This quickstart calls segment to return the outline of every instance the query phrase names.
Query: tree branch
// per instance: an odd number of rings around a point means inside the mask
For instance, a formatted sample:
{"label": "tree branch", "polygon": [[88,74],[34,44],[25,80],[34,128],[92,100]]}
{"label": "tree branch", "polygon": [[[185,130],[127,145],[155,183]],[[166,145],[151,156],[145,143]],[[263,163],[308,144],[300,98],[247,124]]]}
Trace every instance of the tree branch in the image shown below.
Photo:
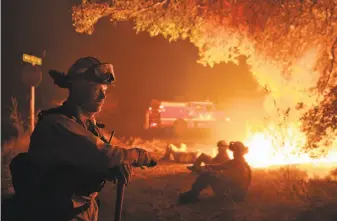
{"label": "tree branch", "polygon": [[334,41],[331,47],[330,53],[331,53],[329,57],[330,61],[330,63],[328,72],[327,81],[326,79],[325,83],[322,88],[322,93],[325,90],[330,81],[331,77],[333,73],[334,68],[334,64],[336,61],[335,48],[336,50],[337,44],[337,36],[334,40]]}

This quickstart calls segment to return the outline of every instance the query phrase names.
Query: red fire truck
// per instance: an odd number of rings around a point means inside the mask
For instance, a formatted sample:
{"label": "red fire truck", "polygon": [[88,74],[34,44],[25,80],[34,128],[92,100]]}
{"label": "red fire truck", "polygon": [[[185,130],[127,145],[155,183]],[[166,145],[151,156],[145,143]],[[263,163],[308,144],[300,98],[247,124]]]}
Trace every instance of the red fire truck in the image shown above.
{"label": "red fire truck", "polygon": [[176,102],[166,101],[152,100],[150,106],[146,112],[146,118],[145,129],[173,129],[178,132],[181,132],[193,128],[208,129],[212,128],[216,123],[229,123],[230,119],[223,111],[217,111],[214,103],[206,101],[206,102],[197,101],[183,102]]}

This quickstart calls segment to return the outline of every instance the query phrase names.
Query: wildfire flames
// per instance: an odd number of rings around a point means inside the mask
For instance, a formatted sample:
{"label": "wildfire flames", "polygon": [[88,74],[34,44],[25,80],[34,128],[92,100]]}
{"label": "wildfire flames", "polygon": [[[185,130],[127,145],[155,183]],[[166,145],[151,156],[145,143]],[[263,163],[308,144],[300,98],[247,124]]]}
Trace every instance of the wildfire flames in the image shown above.
{"label": "wildfire flames", "polygon": [[[257,76],[258,81],[262,85],[268,85],[270,92],[265,98],[264,109],[269,116],[269,124],[264,126],[261,130],[254,132],[251,128],[247,128],[247,134],[244,143],[251,149],[247,155],[246,158],[254,167],[261,167],[274,165],[297,164],[329,164],[336,166],[337,160],[337,139],[331,144],[326,144],[322,141],[319,148],[306,152],[303,148],[306,143],[306,136],[300,129],[300,118],[302,114],[319,100],[318,96],[310,92],[309,88],[313,88],[318,80],[319,74],[314,69],[317,59],[318,49],[314,47],[306,51],[306,52],[301,58],[294,62],[289,71],[291,75],[291,79],[285,79],[282,74],[280,68],[268,61],[262,62],[260,64],[252,62],[252,70]],[[300,103],[304,103],[306,106],[296,109],[297,108],[287,109],[290,107],[294,107]]]}
{"label": "wildfire flames", "polygon": [[[89,4],[85,0],[83,5],[74,7],[73,12],[74,25],[77,32],[92,34],[94,24],[102,17],[109,15],[112,21],[134,20],[136,31],[148,31],[152,37],[161,34],[170,40],[187,39],[199,49],[200,58],[199,63],[212,66],[217,63],[224,62],[235,62],[234,57],[239,54],[247,56],[251,71],[262,89],[266,89],[268,92],[265,97],[264,110],[270,121],[259,130],[253,130],[248,126],[243,142],[250,148],[246,158],[253,167],[265,167],[273,165],[298,164],[324,164],[337,165],[337,140],[331,144],[320,143],[321,148],[310,152],[305,152],[303,148],[306,142],[306,136],[301,132],[300,118],[304,112],[318,103],[321,97],[310,90],[315,87],[327,63],[334,59],[333,53],[337,48],[329,48],[334,40],[332,30],[336,25],[335,20],[330,16],[330,25],[326,26],[331,32],[319,32],[316,37],[312,32],[318,23],[325,27],[324,7],[330,7],[324,3],[313,5],[315,14],[308,16],[302,13],[298,16],[299,11],[305,10],[305,13],[311,13],[309,9],[310,1],[305,1],[306,6],[298,10],[292,9],[290,4],[292,16],[299,22],[295,25],[281,23],[292,19],[283,17],[289,13],[275,13],[282,9],[276,5],[274,13],[267,18],[261,33],[254,32],[255,36],[249,36],[250,33],[245,23],[234,24],[236,16],[220,17],[200,11],[194,0],[184,4],[171,1],[165,1],[149,6],[147,2],[134,6],[131,1],[118,1],[114,7],[107,4]],[[246,1],[225,1],[234,3],[231,7],[233,12],[243,7]],[[293,1],[294,7],[300,5],[300,1]],[[289,27],[283,35],[282,28],[276,27]],[[259,119],[260,125],[265,124],[264,119]],[[214,153],[214,148],[208,148],[210,154]],[[244,22],[247,13],[241,13]],[[229,139],[223,133],[222,138]],[[268,4],[267,0],[259,3]],[[203,18],[198,14],[205,13]],[[305,19],[316,19],[315,22]],[[331,72],[337,69],[332,67]],[[261,7],[262,11],[267,7]],[[193,21],[192,27],[189,21]],[[289,7],[283,4],[284,8]],[[332,4],[332,8],[337,6]]]}
{"label": "wildfire flames", "polygon": [[[320,98],[309,92],[309,88],[314,86],[318,79],[318,74],[314,70],[318,49],[316,48],[311,48],[299,59],[291,66],[291,73],[296,73],[290,81],[283,78],[280,68],[273,62],[266,60],[259,60],[259,62],[251,62],[252,70],[261,85],[268,85],[270,92],[266,95],[263,110],[269,118],[266,126],[266,119],[254,119],[254,126],[247,125],[246,134],[242,139],[244,144],[249,147],[249,152],[246,156],[246,160],[254,167],[265,167],[298,164],[308,164],[316,166],[333,167],[337,167],[337,139],[331,144],[321,143],[320,148],[307,151],[303,148],[306,143],[306,136],[300,129],[300,117],[303,112],[317,101]],[[198,151],[207,153],[213,156],[217,154],[217,149],[213,147],[203,148],[201,145]],[[224,134],[219,133],[216,139],[232,139]],[[287,109],[294,106],[301,102],[307,105],[300,108]],[[186,148],[184,148],[176,151],[186,151]],[[219,127],[217,131],[223,131]],[[233,154],[229,151],[230,156]],[[254,130],[253,128],[259,128]]]}
{"label": "wildfire flames", "polygon": [[[263,167],[275,165],[303,164],[312,163],[317,165],[322,164],[331,164],[331,166],[336,166],[335,163],[337,163],[337,153],[336,148],[331,148],[327,154],[323,156],[318,153],[316,154],[312,152],[306,153],[301,147],[305,142],[305,136],[299,132],[289,128],[289,134],[283,144],[279,144],[275,143],[275,138],[271,134],[267,132],[255,133],[251,134],[244,142],[249,148],[249,152],[246,156],[247,161],[254,167]],[[311,154],[319,156],[316,158],[311,156]]]}

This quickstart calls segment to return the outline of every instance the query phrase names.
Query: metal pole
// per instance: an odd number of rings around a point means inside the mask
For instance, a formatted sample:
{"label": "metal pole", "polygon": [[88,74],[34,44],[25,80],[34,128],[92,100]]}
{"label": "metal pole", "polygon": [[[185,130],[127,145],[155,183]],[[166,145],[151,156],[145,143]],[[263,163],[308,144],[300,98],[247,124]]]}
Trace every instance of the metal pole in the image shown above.
{"label": "metal pole", "polygon": [[30,132],[32,133],[34,129],[35,123],[35,86],[31,86],[30,91]]}
{"label": "metal pole", "polygon": [[114,221],[121,221],[122,219],[123,202],[124,196],[125,183],[120,180],[118,180],[117,187],[117,193],[115,207],[115,217]]}

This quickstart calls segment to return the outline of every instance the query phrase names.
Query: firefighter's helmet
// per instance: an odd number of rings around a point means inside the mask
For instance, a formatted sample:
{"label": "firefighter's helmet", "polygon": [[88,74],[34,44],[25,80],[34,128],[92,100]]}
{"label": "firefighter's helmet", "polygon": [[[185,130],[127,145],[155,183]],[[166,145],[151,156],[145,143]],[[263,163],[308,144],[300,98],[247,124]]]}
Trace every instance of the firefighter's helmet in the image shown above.
{"label": "firefighter's helmet", "polygon": [[72,82],[79,79],[83,79],[94,82],[102,84],[110,84],[115,81],[115,77],[112,64],[100,62],[97,58],[91,57],[84,57],[75,61],[75,62],[69,69],[67,74],[53,70],[48,71],[50,75],[54,80],[55,84],[62,88],[69,88]]}
{"label": "firefighter's helmet", "polygon": [[248,153],[248,147],[246,147],[243,143],[239,141],[234,141],[236,142],[230,142],[229,149],[233,152],[237,152],[242,154],[243,155],[247,153]]}
{"label": "firefighter's helmet", "polygon": [[217,142],[217,147],[229,147],[228,143],[224,140],[221,140]]}

